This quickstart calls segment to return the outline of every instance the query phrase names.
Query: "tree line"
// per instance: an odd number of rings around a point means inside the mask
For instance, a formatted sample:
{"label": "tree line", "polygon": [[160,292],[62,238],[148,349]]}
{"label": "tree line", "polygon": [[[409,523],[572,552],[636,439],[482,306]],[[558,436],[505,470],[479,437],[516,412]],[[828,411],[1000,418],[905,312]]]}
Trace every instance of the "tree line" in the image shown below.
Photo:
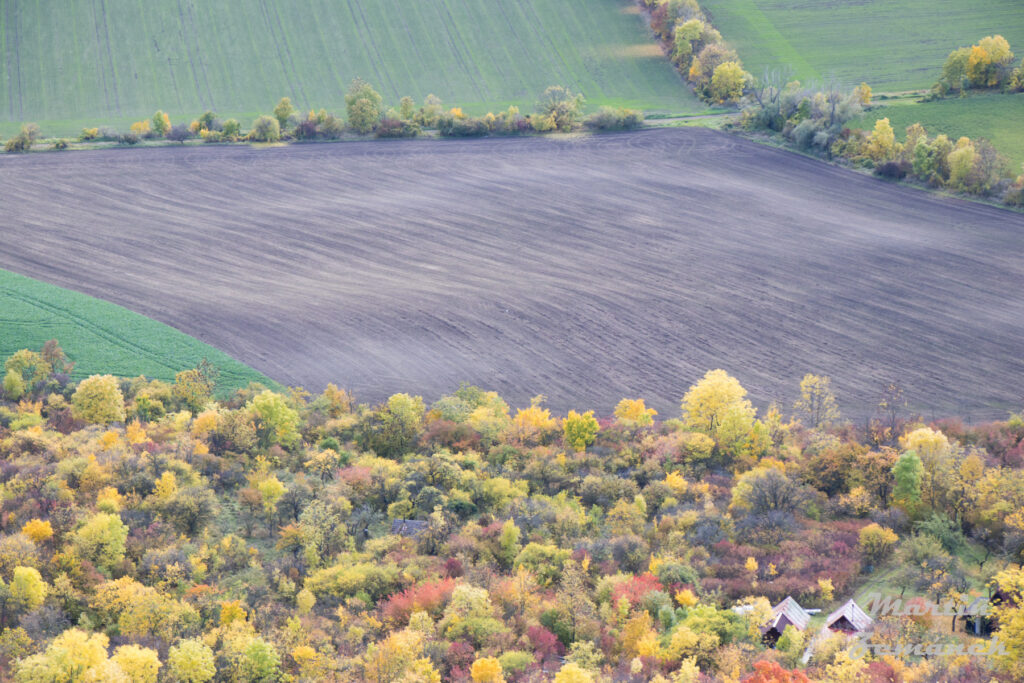
{"label": "tree line", "polygon": [[737,53],[724,42],[719,31],[712,26],[711,22],[695,0],[641,0],[650,13],[651,27],[657,37],[661,39],[673,62],[703,100],[710,103],[723,104],[738,102],[754,79],[745,70]]}
{"label": "tree line", "polygon": [[[345,96],[345,118],[321,109],[304,115],[297,110],[289,97],[282,97],[270,115],[260,115],[246,131],[235,118],[222,120],[211,110],[189,123],[172,124],[170,116],[161,109],[150,118],[134,122],[126,132],[107,127],[84,128],[78,138],[79,142],[113,141],[123,145],[134,145],[144,140],[166,140],[183,144],[192,138],[212,143],[338,140],[346,134],[384,138],[413,138],[426,129],[437,130],[441,136],[450,137],[566,132],[584,127],[596,131],[637,129],[644,121],[643,113],[633,109],[602,106],[590,116],[583,116],[584,97],[561,86],[551,86],[540,95],[533,113],[521,114],[519,107],[511,106],[507,111],[476,117],[467,116],[459,106],[445,110],[439,97],[428,95],[419,107],[411,97],[402,97],[397,107],[385,107],[382,96],[369,83],[357,78],[351,84]],[[42,136],[37,124],[25,124],[19,133],[4,143],[6,152],[28,152]],[[68,149],[68,140],[58,139],[52,149]]]}

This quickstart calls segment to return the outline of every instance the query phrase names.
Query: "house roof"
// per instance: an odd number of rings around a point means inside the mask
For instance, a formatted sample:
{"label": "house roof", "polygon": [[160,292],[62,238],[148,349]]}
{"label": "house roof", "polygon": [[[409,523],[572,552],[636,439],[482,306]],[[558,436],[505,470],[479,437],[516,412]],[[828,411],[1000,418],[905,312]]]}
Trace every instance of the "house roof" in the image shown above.
{"label": "house roof", "polygon": [[873,622],[872,618],[866,613],[851,599],[829,615],[826,619],[825,626],[829,629],[835,623],[844,617],[856,630],[862,631],[870,627]]}
{"label": "house roof", "polygon": [[390,533],[405,536],[415,536],[421,533],[427,529],[428,525],[427,521],[416,520],[396,519],[392,521]]}
{"label": "house roof", "polygon": [[768,623],[762,627],[762,633],[774,629],[781,633],[788,624],[799,630],[805,630],[810,620],[810,615],[791,596],[787,597],[772,608],[772,616]]}

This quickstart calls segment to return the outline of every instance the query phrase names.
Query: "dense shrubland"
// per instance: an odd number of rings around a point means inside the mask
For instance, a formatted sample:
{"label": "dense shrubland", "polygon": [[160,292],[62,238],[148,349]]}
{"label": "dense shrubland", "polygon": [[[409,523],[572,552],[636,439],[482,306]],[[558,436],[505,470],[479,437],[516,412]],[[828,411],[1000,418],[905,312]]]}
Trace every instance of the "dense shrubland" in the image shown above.
{"label": "dense shrubland", "polygon": [[[40,351],[21,350],[6,361],[0,422],[0,654],[6,676],[23,681],[275,681],[279,680],[478,681],[805,680],[1013,680],[1022,673],[1024,556],[1024,419],[971,426],[952,420],[927,425],[906,411],[898,386],[886,387],[875,418],[858,427],[842,420],[827,377],[807,375],[791,410],[755,411],[738,382],[720,369],[708,373],[685,393],[677,416],[659,416],[639,399],[623,399],[608,418],[574,410],[559,418],[543,407],[543,397],[515,411],[497,395],[468,385],[428,406],[420,397],[398,393],[379,406],[360,405],[333,384],[317,396],[298,389],[279,394],[254,384],[224,402],[213,401],[217,372],[207,364],[179,374],[175,383],[95,375],[75,385],[68,382],[69,363],[55,342]],[[807,606],[828,609],[849,598],[866,578],[882,577],[905,596],[965,604],[997,582],[1004,599],[997,618],[1009,654],[995,658],[850,658],[846,637],[833,636],[801,665],[805,636],[788,631],[775,650],[761,644],[759,630],[771,602],[791,594]],[[970,640],[945,619],[885,620],[876,637],[911,642]]]}

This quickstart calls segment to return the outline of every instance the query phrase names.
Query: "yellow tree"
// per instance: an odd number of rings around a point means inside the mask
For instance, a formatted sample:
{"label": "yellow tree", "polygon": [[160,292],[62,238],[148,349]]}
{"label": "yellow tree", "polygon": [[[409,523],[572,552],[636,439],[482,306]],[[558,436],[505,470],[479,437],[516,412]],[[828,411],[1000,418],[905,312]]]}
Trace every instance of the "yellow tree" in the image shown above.
{"label": "yellow tree", "polygon": [[866,151],[868,157],[877,162],[881,162],[889,160],[895,156],[897,149],[894,131],[888,118],[883,118],[877,120],[873,130],[869,136]]}
{"label": "yellow tree", "polygon": [[706,373],[703,378],[690,388],[684,396],[681,405],[684,423],[690,428],[713,436],[730,416],[738,415],[751,427],[756,411],[745,397],[747,393],[737,380],[720,368]]}
{"label": "yellow tree", "polygon": [[711,96],[718,103],[734,102],[740,99],[748,82],[749,75],[737,61],[727,61],[715,67],[711,82]]}
{"label": "yellow tree", "polygon": [[125,645],[117,648],[111,658],[130,679],[134,683],[156,683],[161,663],[157,651],[135,645]]}
{"label": "yellow tree", "polygon": [[831,389],[830,377],[811,374],[806,374],[800,383],[801,397],[794,405],[794,410],[801,413],[807,417],[811,427],[816,429],[827,425],[839,419],[840,415],[834,395]]}
{"label": "yellow tree", "polygon": [[545,397],[541,395],[533,398],[529,407],[518,411],[512,422],[512,429],[514,434],[520,441],[525,442],[535,440],[541,440],[557,427],[557,421],[550,416],[550,411],[541,407]]}
{"label": "yellow tree", "polygon": [[493,657],[484,657],[474,661],[471,668],[471,677],[474,683],[504,683],[505,679],[503,673],[502,666],[498,659]]}
{"label": "yellow tree", "polygon": [[112,422],[123,422],[125,418],[125,411],[124,400],[116,379],[110,375],[94,375],[81,381],[72,397],[72,413],[74,417],[90,423],[105,424]]}
{"label": "yellow tree", "polygon": [[617,405],[614,411],[614,415],[619,423],[626,428],[636,428],[649,426],[653,423],[653,419],[657,412],[652,408],[646,408],[644,399],[633,399],[623,398]]}
{"label": "yellow tree", "polygon": [[966,187],[968,177],[974,166],[976,154],[973,143],[966,137],[961,137],[957,142],[954,148],[947,156],[947,162],[949,169],[949,176],[948,185],[956,189],[962,189]]}

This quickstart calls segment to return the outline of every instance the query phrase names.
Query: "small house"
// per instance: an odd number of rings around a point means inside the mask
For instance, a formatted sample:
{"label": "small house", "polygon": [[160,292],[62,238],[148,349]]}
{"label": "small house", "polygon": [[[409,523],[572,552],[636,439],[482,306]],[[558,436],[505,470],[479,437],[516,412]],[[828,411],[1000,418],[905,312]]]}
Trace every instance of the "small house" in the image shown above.
{"label": "small house", "polygon": [[785,630],[788,625],[800,631],[804,631],[807,627],[811,617],[809,613],[796,602],[791,596],[787,596],[784,600],[773,607],[771,619],[761,627],[762,639],[767,646],[773,647]]}
{"label": "small house", "polygon": [[825,628],[831,631],[852,634],[863,632],[869,628],[873,622],[872,618],[866,613],[851,599],[826,617]]}
{"label": "small house", "polygon": [[390,533],[396,535],[411,537],[417,536],[423,532],[428,528],[428,522],[419,520],[396,519],[392,521]]}

